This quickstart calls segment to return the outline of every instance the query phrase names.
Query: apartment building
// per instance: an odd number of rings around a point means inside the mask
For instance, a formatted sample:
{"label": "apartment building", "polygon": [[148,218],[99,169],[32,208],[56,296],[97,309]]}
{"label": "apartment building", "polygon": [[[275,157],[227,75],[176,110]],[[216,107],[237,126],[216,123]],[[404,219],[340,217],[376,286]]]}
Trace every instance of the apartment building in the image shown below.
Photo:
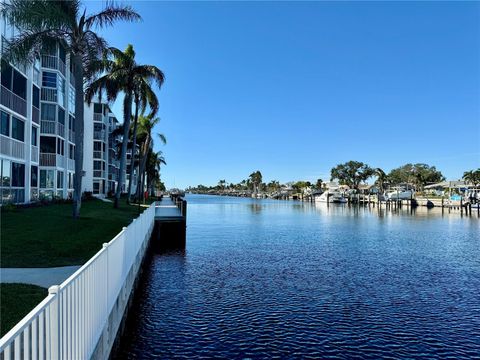
{"label": "apartment building", "polygon": [[[33,66],[25,67],[8,63],[2,58],[0,102],[1,129],[0,136],[1,202],[24,203],[44,197],[49,198],[57,197],[66,198],[73,192],[74,150],[74,104],[75,94],[69,59],[65,49],[60,43],[48,53],[43,54]],[[3,52],[5,39],[13,37],[17,30],[1,17],[0,22],[0,31],[2,38],[1,51]]]}
{"label": "apartment building", "polygon": [[[58,43],[56,47],[45,53],[31,66],[25,67],[7,63],[2,59],[0,98],[0,203],[26,203],[44,198],[72,198],[75,166],[74,154],[75,150],[75,83],[69,56],[62,44]],[[119,169],[115,145],[118,139],[110,136],[112,130],[120,125],[106,103],[97,102],[90,105],[85,104],[84,147],[84,176],[82,182],[82,189],[98,195],[105,195],[118,184]],[[0,51],[3,51],[5,39],[12,38],[17,30],[0,17],[0,31],[2,39]]]}

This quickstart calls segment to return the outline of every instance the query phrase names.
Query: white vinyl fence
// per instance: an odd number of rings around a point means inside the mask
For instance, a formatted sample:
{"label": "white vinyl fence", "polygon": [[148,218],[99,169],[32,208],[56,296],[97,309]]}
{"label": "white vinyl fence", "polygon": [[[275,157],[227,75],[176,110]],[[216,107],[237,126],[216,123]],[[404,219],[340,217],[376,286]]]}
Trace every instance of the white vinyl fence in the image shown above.
{"label": "white vinyl fence", "polygon": [[124,302],[130,294],[124,285],[133,283],[142,260],[154,225],[155,205],[153,204],[108,243],[104,244],[102,249],[77,271],[59,286],[49,287],[49,295],[0,340],[0,360],[19,359],[43,359],[47,360],[60,359],[90,359],[106,330],[116,332],[119,322],[112,328],[108,326],[110,314],[117,312],[123,317],[123,307],[119,306],[119,302]]}

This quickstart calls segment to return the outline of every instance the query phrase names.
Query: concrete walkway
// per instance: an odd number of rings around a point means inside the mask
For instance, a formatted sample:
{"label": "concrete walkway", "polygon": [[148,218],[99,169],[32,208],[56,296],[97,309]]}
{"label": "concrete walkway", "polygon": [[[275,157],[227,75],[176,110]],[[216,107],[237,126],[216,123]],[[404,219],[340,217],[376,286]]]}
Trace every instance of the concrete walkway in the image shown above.
{"label": "concrete walkway", "polygon": [[67,266],[63,267],[39,268],[0,268],[0,283],[20,283],[31,284],[47,288],[53,285],[59,285],[77,270],[81,266]]}

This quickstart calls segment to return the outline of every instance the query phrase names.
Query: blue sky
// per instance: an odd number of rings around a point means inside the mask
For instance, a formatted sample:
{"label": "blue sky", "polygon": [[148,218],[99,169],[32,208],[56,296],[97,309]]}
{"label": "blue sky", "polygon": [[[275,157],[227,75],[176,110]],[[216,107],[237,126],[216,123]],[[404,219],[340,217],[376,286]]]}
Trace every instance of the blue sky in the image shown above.
{"label": "blue sky", "polygon": [[[147,2],[136,1],[131,3],[144,19],[140,24],[123,23],[102,32],[110,44],[123,49],[129,42],[134,45],[139,62],[157,65],[166,73],[166,83],[159,93],[161,122],[156,130],[167,135],[168,146],[155,145],[164,152],[168,165],[161,170],[167,187],[217,183],[220,178],[237,183],[258,169],[267,181],[274,179],[281,181],[329,179],[330,168],[341,162],[357,160],[388,171],[407,162],[424,162],[436,166],[449,179],[459,178],[465,170],[480,167],[480,2]],[[93,11],[101,7],[100,2],[86,2],[88,9]],[[121,118],[121,101],[113,105],[117,116]]]}

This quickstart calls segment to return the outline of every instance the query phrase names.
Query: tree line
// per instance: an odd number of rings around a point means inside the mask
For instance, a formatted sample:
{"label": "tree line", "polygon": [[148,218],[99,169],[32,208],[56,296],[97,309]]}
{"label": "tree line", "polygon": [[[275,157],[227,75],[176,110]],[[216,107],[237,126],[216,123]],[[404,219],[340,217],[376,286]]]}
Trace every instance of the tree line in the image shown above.
{"label": "tree line", "polygon": [[[391,187],[403,185],[409,185],[417,191],[422,191],[426,185],[445,181],[445,176],[434,166],[422,163],[409,163],[393,169],[387,173],[380,168],[372,167],[365,163],[353,160],[334,166],[330,172],[330,181],[336,181],[341,185],[345,185],[352,189],[358,190],[360,185],[371,179],[381,192],[383,192]],[[282,189],[289,188],[300,191],[306,188],[321,190],[326,189],[326,184],[322,179],[318,179],[313,183],[309,181],[294,181],[282,184],[276,180],[272,180],[269,182],[263,182],[263,177],[261,172],[257,170],[249,175],[249,177],[237,183],[229,183],[224,179],[220,180],[217,185],[211,186],[200,185],[187,189],[191,191],[203,193],[212,192],[224,192],[229,190],[240,191],[249,191],[256,193],[260,191],[270,192],[277,192]],[[462,179],[477,188],[480,184],[480,168],[464,172]]]}

